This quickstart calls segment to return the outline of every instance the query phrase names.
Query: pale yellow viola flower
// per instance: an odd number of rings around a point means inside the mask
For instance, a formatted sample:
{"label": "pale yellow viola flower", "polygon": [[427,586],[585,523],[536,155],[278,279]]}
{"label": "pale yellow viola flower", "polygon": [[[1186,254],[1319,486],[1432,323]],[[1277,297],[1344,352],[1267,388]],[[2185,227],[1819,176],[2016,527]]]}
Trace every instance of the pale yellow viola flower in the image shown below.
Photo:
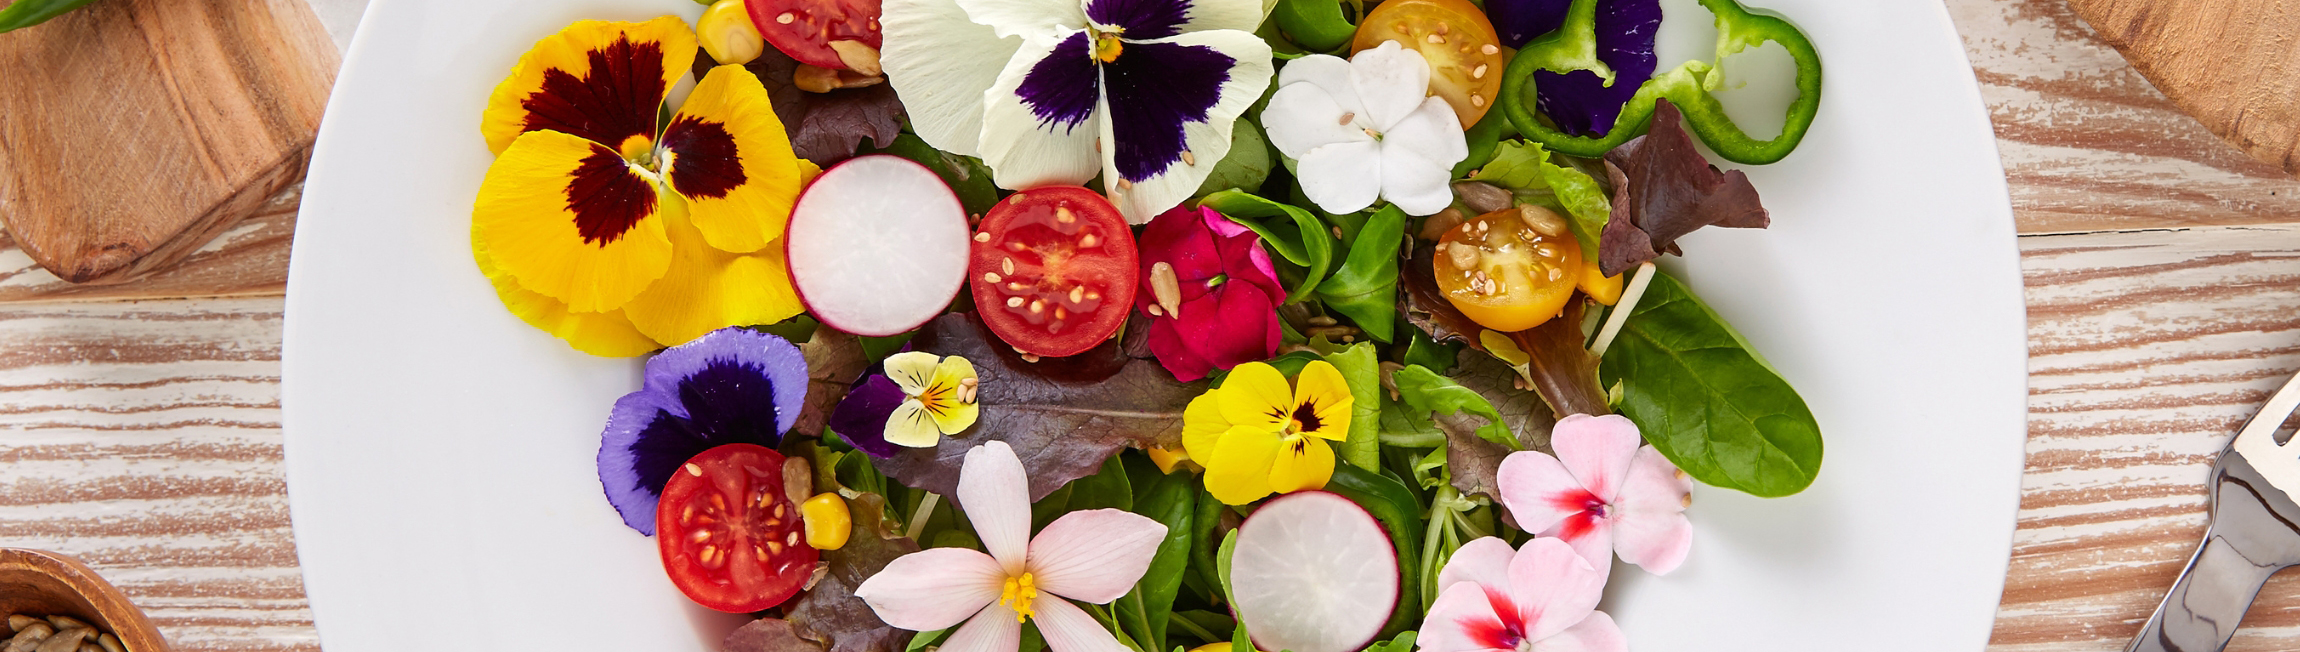
{"label": "pale yellow viola flower", "polygon": [[1184,447],[1190,458],[1206,468],[1205,484],[1211,494],[1226,504],[1243,505],[1272,494],[1322,488],[1330,480],[1336,462],[1331,443],[1346,440],[1354,398],[1337,368],[1322,360],[1307,364],[1291,386],[1276,368],[1258,361],[1233,367],[1222,386],[1193,400],[1184,410]]}
{"label": "pale yellow viola flower", "polygon": [[887,378],[901,390],[905,397],[888,418],[884,435],[886,441],[903,446],[920,448],[936,446],[942,436],[958,434],[974,424],[980,415],[976,394],[979,380],[971,361],[959,356],[940,358],[930,353],[911,351],[891,355],[883,362]]}

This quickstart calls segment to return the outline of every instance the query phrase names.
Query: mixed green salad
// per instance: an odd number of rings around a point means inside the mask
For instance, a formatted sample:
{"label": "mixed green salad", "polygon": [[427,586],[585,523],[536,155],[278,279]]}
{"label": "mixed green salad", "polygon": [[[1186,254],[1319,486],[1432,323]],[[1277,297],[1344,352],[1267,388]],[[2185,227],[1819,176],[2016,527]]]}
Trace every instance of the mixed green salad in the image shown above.
{"label": "mixed green salad", "polygon": [[[1668,574],[1689,559],[1693,482],[1769,497],[1793,495],[1814,482],[1824,450],[1818,424],[1797,393],[1720,315],[1653,262],[1701,227],[1764,228],[1771,219],[1746,176],[1709,163],[1770,164],[1792,152],[1819,108],[1821,63],[1790,21],[1722,0],[718,0],[696,20],[579,21],[537,42],[492,94],[480,130],[495,158],[473,208],[473,259],[512,314],[587,355],[645,357],[642,384],[607,409],[597,461],[606,507],[657,545],[669,579],[701,607],[757,616],[724,642],[730,652],[1171,652],[1625,651],[1629,642],[1598,602],[1612,572]],[[1785,93],[1759,126],[1737,90],[1757,52],[1772,52]],[[1706,56],[1663,60],[1669,20],[1716,34]]]}

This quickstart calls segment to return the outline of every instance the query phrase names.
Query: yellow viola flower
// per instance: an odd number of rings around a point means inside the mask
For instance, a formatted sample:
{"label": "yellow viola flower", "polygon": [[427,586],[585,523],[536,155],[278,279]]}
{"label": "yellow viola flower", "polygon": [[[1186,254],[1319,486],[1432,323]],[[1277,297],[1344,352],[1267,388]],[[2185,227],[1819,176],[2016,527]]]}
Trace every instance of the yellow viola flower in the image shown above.
{"label": "yellow viola flower", "polygon": [[1244,505],[1271,494],[1322,488],[1332,476],[1336,458],[1330,443],[1346,440],[1354,398],[1338,369],[1324,361],[1312,361],[1302,371],[1291,388],[1282,373],[1264,362],[1244,363],[1232,369],[1221,387],[1196,398],[1184,409],[1184,447],[1190,458],[1206,468],[1205,485],[1211,494],[1228,505]]}
{"label": "yellow viola flower", "polygon": [[803,310],[791,285],[779,240],[802,183],[802,168],[758,78],[736,65],[710,69],[669,121],[657,120],[669,90],[692,67],[697,37],[680,18],[668,16],[643,23],[580,21],[536,44],[494,91],[482,120],[482,134],[498,157],[483,181],[473,214],[474,253],[508,307],[524,319],[587,352],[604,355],[637,355],[628,327],[659,347],[680,344],[722,327],[776,322]]}
{"label": "yellow viola flower", "polygon": [[976,399],[979,380],[971,361],[959,356],[940,358],[930,353],[911,351],[890,356],[884,360],[885,375],[905,396],[886,421],[884,440],[902,446],[920,448],[936,446],[942,436],[958,434],[975,423],[979,414],[979,405]]}

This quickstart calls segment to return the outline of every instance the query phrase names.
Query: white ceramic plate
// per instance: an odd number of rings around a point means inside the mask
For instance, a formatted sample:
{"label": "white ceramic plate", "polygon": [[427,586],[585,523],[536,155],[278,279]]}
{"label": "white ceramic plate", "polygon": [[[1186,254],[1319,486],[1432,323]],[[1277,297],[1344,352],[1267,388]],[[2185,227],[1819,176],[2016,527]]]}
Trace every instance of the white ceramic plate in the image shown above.
{"label": "white ceramic plate", "polygon": [[[468,248],[469,211],[490,157],[476,126],[488,93],[532,42],[579,18],[635,20],[701,11],[692,0],[377,0],[359,28],[319,137],[297,232],[288,299],[283,388],[292,515],[308,593],[325,646],[332,652],[423,650],[711,650],[739,620],[690,606],[662,575],[653,541],[626,529],[601,495],[592,460],[610,402],[638,385],[638,362],[589,358],[508,315],[474,266]],[[1812,35],[1828,67],[1824,105],[1803,146],[1783,163],[1747,169],[1775,219],[1769,231],[1706,230],[1682,241],[1691,256],[1676,268],[1799,388],[1823,426],[1828,447],[1820,479],[1804,494],[1772,501],[1701,487],[1690,515],[1698,529],[1689,562],[1665,579],[1618,568],[1609,605],[1636,650],[1977,650],[1985,644],[2001,586],[2018,497],[2024,429],[2024,314],[2013,226],[1993,139],[1971,71],[1943,6],[1926,0],[1768,0]]]}

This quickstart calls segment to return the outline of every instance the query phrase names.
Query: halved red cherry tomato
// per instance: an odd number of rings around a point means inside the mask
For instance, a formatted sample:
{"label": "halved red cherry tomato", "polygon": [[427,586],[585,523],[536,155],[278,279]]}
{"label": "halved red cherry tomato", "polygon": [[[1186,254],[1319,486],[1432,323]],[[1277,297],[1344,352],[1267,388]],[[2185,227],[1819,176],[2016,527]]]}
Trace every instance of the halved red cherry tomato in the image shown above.
{"label": "halved red cherry tomato", "polygon": [[1399,41],[1403,47],[1420,51],[1432,70],[1430,94],[1444,98],[1457,114],[1464,129],[1476,124],[1492,107],[1499,91],[1506,62],[1496,31],[1484,12],[1467,0],[1385,0],[1361,22],[1352,44],[1353,51],[1361,51],[1391,40]]}
{"label": "halved red cherry tomato", "polygon": [[994,206],[983,219],[973,239],[969,283],[980,316],[997,336],[1024,353],[1053,357],[1076,355],[1109,338],[1123,323],[1133,303],[1139,274],[1134,236],[1118,210],[1101,195],[1079,186],[1054,186],[1017,192]]}
{"label": "halved red cherry tomato", "polygon": [[813,570],[820,553],[806,543],[802,518],[786,491],[783,475],[785,456],[755,444],[728,444],[706,450],[687,461],[665,486],[658,505],[657,529],[658,546],[666,571],[676,586],[692,600],[714,610],[738,613],[753,612],[776,606],[798,593]]}
{"label": "halved red cherry tomato", "polygon": [[1447,299],[1466,316],[1483,327],[1506,333],[1526,330],[1557,316],[1583,276],[1580,248],[1563,217],[1538,206],[1528,205],[1489,213],[1466,221],[1443,235],[1436,247],[1434,269],[1437,285]]}
{"label": "halved red cherry tomato", "polygon": [[881,5],[880,0],[745,0],[754,24],[769,43],[799,62],[833,70],[850,69],[868,75],[879,75],[878,55],[883,43],[880,21]]}

